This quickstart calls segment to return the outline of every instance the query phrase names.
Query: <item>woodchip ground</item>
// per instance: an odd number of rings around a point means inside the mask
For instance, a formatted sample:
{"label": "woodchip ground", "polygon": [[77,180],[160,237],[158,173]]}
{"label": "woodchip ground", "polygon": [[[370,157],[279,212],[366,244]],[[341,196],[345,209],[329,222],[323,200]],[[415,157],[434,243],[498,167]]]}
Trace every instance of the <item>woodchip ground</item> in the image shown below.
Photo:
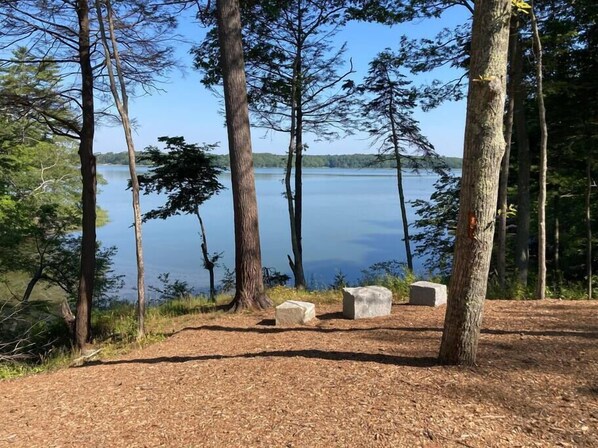
{"label": "woodchip ground", "polygon": [[0,383],[0,446],[14,447],[482,447],[550,447],[557,446],[598,447],[598,302],[569,302],[552,300],[539,302],[487,301],[477,368],[442,367],[435,363],[445,310],[396,304],[390,317],[353,321],[342,319],[340,305],[317,306],[318,318],[307,326],[286,328],[274,327],[273,311],[235,315],[220,314],[187,316],[173,321],[173,334],[164,341],[115,359],[104,359],[76,367]]}

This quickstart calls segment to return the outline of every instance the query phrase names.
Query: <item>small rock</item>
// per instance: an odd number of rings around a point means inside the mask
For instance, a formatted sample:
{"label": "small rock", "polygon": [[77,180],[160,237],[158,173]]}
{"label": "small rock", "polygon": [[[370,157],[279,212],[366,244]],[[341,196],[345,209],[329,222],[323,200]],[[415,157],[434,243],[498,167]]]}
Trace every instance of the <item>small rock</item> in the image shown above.
{"label": "small rock", "polygon": [[447,303],[447,290],[446,285],[431,282],[419,281],[410,285],[410,297],[409,304],[416,305],[432,306],[436,307]]}
{"label": "small rock", "polygon": [[392,293],[389,289],[379,286],[366,286],[368,287],[347,288],[343,288],[343,314],[345,318],[354,319],[367,318],[390,315],[392,303]]}
{"label": "small rock", "polygon": [[275,308],[275,315],[276,325],[293,325],[304,324],[315,317],[315,306],[313,303],[300,301],[287,301]]}

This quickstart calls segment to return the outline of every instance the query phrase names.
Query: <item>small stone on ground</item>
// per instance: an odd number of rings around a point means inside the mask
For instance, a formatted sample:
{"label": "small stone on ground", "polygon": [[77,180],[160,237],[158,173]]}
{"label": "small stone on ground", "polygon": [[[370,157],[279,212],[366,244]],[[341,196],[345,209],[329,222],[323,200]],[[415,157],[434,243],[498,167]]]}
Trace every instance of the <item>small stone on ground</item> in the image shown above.
{"label": "small stone on ground", "polygon": [[356,319],[367,318],[390,315],[392,303],[392,293],[389,289],[379,286],[365,286],[367,287],[347,288],[343,288],[343,316],[350,319]]}
{"label": "small stone on ground", "polygon": [[287,301],[276,307],[275,314],[276,325],[297,325],[304,324],[311,320],[315,317],[315,306],[313,303],[300,301]]}
{"label": "small stone on ground", "polygon": [[447,290],[446,285],[424,281],[420,281],[413,283],[410,287],[410,297],[409,304],[414,305],[432,306],[435,307],[443,305],[447,303]]}

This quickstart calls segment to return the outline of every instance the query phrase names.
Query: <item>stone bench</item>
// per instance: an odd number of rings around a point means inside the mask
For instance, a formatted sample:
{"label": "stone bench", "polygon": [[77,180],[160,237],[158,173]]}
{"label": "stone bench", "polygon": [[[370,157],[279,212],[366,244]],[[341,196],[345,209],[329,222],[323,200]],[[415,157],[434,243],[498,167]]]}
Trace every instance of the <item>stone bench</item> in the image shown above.
{"label": "stone bench", "polygon": [[313,303],[300,301],[287,301],[276,307],[275,312],[275,317],[276,325],[295,325],[304,324],[315,317],[315,306]]}
{"label": "stone bench", "polygon": [[430,306],[435,307],[443,305],[447,303],[447,289],[446,285],[424,281],[419,281],[410,285],[410,295],[409,304],[416,305]]}
{"label": "stone bench", "polygon": [[367,287],[343,288],[343,316],[350,319],[357,319],[391,315],[392,293],[389,289],[379,286],[365,286]]}

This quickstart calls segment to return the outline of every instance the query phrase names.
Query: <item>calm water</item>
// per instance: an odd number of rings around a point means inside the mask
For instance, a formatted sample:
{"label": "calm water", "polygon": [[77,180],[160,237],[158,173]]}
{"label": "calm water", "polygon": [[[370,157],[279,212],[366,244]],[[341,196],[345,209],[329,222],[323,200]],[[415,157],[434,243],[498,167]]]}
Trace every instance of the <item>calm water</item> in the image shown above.
{"label": "calm water", "polygon": [[[304,169],[304,263],[307,281],[312,288],[328,285],[340,269],[352,282],[360,276],[361,270],[376,262],[395,259],[405,261],[404,243],[394,170],[370,169]],[[157,275],[169,271],[172,278],[186,281],[198,290],[205,290],[208,285],[208,273],[202,268],[198,222],[194,216],[178,216],[165,220],[153,220],[143,226],[143,236],[147,284],[158,285]],[[114,261],[115,271],[126,275],[126,287],[122,292],[124,297],[134,297],[135,271],[135,251],[132,225],[131,192],[126,190],[129,169],[124,166],[100,166],[98,170],[108,183],[100,187],[99,205],[108,211],[110,222],[98,230],[98,239],[106,246],[115,246],[119,249]],[[286,201],[283,197],[282,169],[257,169],[256,173],[263,265],[275,268],[290,275],[287,258],[291,251]],[[202,212],[206,228],[210,252],[224,252],[221,262],[230,269],[234,268],[234,244],[232,200],[229,174],[223,174],[221,182],[228,188],[204,204]],[[436,176],[432,174],[406,174],[404,180],[406,199],[430,198]],[[163,204],[164,196],[150,195],[141,197],[144,212]],[[415,270],[422,269],[422,260],[415,259]],[[409,221],[413,222],[415,213],[408,207]],[[223,269],[219,269],[217,280],[221,277]]]}

